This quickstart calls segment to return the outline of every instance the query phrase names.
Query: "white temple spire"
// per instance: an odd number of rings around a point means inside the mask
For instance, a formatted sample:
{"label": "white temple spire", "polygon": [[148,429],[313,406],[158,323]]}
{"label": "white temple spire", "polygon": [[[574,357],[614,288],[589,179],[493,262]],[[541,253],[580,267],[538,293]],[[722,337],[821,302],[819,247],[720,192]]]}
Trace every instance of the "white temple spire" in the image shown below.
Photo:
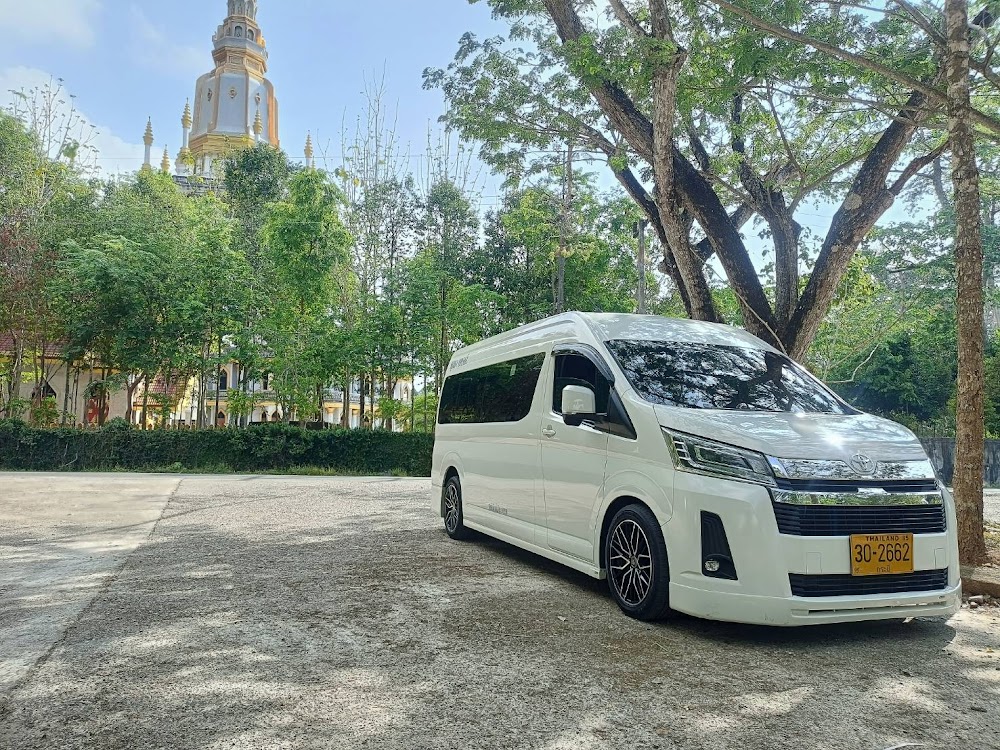
{"label": "white temple spire", "polygon": [[145,145],[145,154],[143,168],[144,171],[151,171],[152,169],[151,159],[152,155],[152,147],[154,143],[154,136],[151,122],[151,118],[149,118],[147,124],[143,140]]}

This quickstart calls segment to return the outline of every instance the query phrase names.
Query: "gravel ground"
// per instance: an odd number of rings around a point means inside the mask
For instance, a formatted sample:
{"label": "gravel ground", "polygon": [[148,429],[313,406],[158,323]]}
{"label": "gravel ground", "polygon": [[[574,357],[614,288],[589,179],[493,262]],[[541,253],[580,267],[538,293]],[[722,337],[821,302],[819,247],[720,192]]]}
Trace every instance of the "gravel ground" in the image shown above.
{"label": "gravel ground", "polygon": [[995,525],[1000,525],[1000,490],[986,490],[984,494],[984,516],[986,521]]}
{"label": "gravel ground", "polygon": [[780,630],[704,622],[688,618],[654,626],[622,617],[600,583],[484,537],[468,544],[449,541],[427,505],[427,481],[310,478],[198,477],[181,481],[148,539],[123,561],[10,693],[0,696],[0,748],[199,748],[605,748],[614,747],[880,750],[911,741],[932,748],[994,748],[1000,744],[1000,613],[994,608],[964,610],[951,619]]}

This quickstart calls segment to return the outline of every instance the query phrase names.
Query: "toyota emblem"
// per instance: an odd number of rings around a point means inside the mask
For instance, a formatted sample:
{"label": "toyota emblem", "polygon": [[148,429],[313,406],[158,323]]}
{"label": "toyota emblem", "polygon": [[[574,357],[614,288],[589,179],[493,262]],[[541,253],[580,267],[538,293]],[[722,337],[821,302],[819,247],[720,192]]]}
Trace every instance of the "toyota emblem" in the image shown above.
{"label": "toyota emblem", "polygon": [[867,475],[871,475],[875,473],[876,469],[876,462],[868,456],[864,454],[859,453],[852,456],[849,460],[849,464],[858,474]]}

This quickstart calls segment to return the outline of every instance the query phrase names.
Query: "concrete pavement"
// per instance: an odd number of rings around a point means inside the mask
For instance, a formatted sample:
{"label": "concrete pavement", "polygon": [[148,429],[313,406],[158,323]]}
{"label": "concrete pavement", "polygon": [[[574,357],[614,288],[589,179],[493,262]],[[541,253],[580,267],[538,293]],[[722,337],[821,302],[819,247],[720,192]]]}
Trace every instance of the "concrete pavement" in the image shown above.
{"label": "concrete pavement", "polygon": [[[13,560],[27,580],[8,574],[2,593],[3,623],[32,615],[33,599],[51,588],[69,590],[76,610],[60,609],[47,646],[0,700],[0,748],[170,749],[275,748],[573,748],[644,747],[682,750],[878,750],[911,742],[929,748],[988,747],[1000,730],[1000,620],[997,609],[964,610],[952,618],[779,630],[707,622],[686,618],[652,626],[624,618],[601,583],[490,539],[452,543],[427,505],[428,482],[419,480],[263,477],[102,478],[62,476],[61,491],[51,478],[25,478],[15,494],[7,476],[0,476],[0,570]],[[25,557],[69,540],[101,540],[94,568],[78,568],[83,550],[51,552],[75,559],[37,579]],[[88,496],[99,506],[114,496],[122,499],[77,521]],[[67,503],[80,503],[70,522],[58,515]],[[95,488],[83,497],[75,483],[91,481]]]}
{"label": "concrete pavement", "polygon": [[67,627],[76,620],[131,552],[146,539],[180,480],[175,477],[139,476],[130,475],[0,474],[0,644],[0,695],[24,678],[30,668],[58,642]]}

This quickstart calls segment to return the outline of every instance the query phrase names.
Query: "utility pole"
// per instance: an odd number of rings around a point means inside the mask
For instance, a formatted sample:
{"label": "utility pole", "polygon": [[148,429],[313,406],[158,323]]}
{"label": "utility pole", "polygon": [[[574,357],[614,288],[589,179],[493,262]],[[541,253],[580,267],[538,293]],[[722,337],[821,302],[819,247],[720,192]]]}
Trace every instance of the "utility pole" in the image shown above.
{"label": "utility pole", "polygon": [[648,225],[648,221],[644,219],[636,221],[635,234],[638,238],[638,254],[637,263],[638,279],[637,302],[637,312],[642,315],[647,314],[647,303],[646,299],[647,295],[646,250],[646,236],[645,232]]}
{"label": "utility pole", "polygon": [[573,200],[573,167],[574,147],[571,140],[567,147],[563,184],[563,195],[562,218],[560,225],[560,243],[557,260],[556,301],[556,314],[565,312],[565,267],[569,241],[570,229],[570,222]]}

